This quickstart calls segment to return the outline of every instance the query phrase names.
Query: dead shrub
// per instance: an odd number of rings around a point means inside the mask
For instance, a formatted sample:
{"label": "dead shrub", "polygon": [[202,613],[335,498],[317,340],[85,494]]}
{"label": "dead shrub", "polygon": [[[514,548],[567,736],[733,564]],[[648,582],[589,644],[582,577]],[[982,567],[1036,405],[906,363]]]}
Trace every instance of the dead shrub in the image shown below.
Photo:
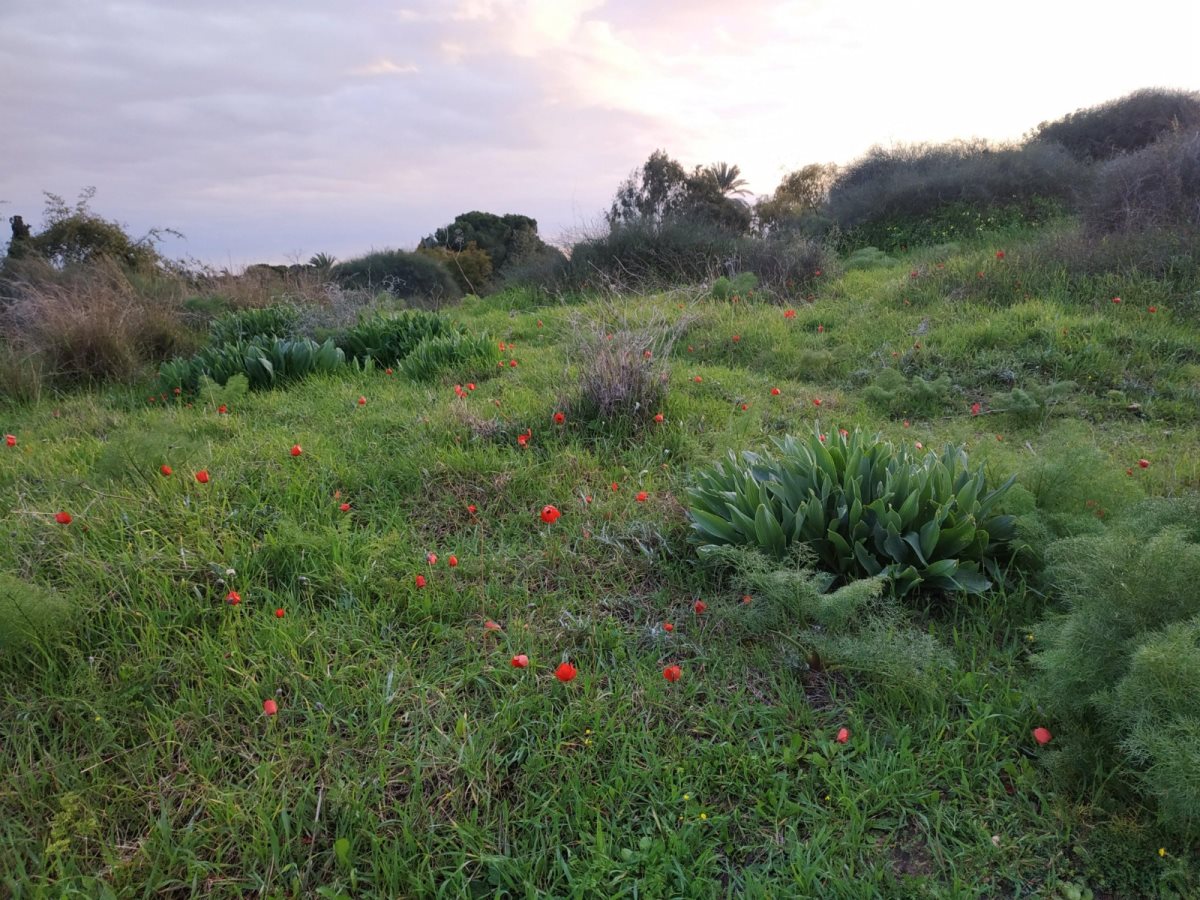
{"label": "dead shrub", "polygon": [[88,263],[8,282],[11,300],[0,313],[0,333],[17,359],[38,359],[38,365],[55,380],[75,383],[133,379],[149,364],[194,350],[199,339],[181,324],[180,309],[185,285],[178,279],[164,275],[135,284],[124,267],[103,257]]}
{"label": "dead shrub", "polygon": [[568,396],[560,397],[559,407],[567,411],[569,420],[602,434],[632,434],[653,421],[655,415],[664,411],[669,387],[669,371],[666,364],[675,343],[696,319],[686,314],[673,321],[661,310],[641,311],[640,321],[614,304],[608,304],[600,319],[575,318],[571,326],[579,338],[568,365],[578,370],[577,383]]}

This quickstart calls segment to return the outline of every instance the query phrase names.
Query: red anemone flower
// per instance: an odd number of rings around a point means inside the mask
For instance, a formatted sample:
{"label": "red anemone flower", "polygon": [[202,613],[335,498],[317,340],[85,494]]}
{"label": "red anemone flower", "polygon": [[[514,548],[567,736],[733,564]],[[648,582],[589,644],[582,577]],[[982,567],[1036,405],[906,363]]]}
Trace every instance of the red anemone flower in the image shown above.
{"label": "red anemone flower", "polygon": [[700,600],[696,600],[693,606],[694,612],[698,615],[703,614],[707,609],[707,605],[704,601]]}
{"label": "red anemone flower", "polygon": [[553,417],[555,423],[562,425],[565,421],[565,414],[561,412],[556,412]]}
{"label": "red anemone flower", "polygon": [[784,311],[784,317],[787,319],[794,319],[796,315],[795,309],[788,309]]}
{"label": "red anemone flower", "polygon": [[367,402],[365,396],[359,396],[358,400],[357,402],[358,406],[365,406]]}
{"label": "red anemone flower", "polygon": [[448,563],[450,567],[457,567],[458,563],[457,556],[451,555],[448,559]]}
{"label": "red anemone flower", "polygon": [[278,707],[276,701],[272,699],[264,699],[262,706],[264,714],[268,716],[275,716],[278,711]]}
{"label": "red anemone flower", "polygon": [[16,446],[17,442],[16,436],[12,434],[5,434],[5,442],[7,446],[12,447]]}
{"label": "red anemone flower", "polygon": [[302,453],[302,447],[298,444],[294,444],[291,448],[290,452],[291,456],[296,457],[300,456]]}
{"label": "red anemone flower", "polygon": [[972,416],[978,416],[980,413],[982,408],[980,402],[976,402],[971,405],[970,411]]}
{"label": "red anemone flower", "polygon": [[277,608],[275,611],[275,618],[283,618],[285,614],[285,610],[282,608]]}
{"label": "red anemone flower", "polygon": [[669,682],[673,683],[680,680],[682,674],[681,667],[676,664],[665,667],[663,671],[664,678]]}
{"label": "red anemone flower", "polygon": [[169,465],[164,464],[160,467],[160,471],[163,476],[171,476],[173,471]]}
{"label": "red anemone flower", "polygon": [[776,387],[772,387],[770,393],[773,396],[777,396],[781,394],[780,388]]}
{"label": "red anemone flower", "polygon": [[58,524],[65,525],[69,525],[73,521],[71,514],[65,511],[61,511],[55,514],[55,520]]}
{"label": "red anemone flower", "polygon": [[1118,296],[1114,296],[1111,301],[1114,304],[1120,304],[1122,301],[1120,297]]}
{"label": "red anemone flower", "polygon": [[673,632],[674,628],[673,624],[669,622],[663,624],[663,628],[667,633]]}
{"label": "red anemone flower", "polygon": [[432,566],[437,564],[438,558],[436,553],[429,552],[426,558],[428,564]]}
{"label": "red anemone flower", "polygon": [[577,669],[571,663],[564,661],[556,668],[555,673],[556,678],[564,683],[569,682],[575,678],[577,674]]}
{"label": "red anemone flower", "polygon": [[1144,469],[1149,467],[1150,463],[1148,459],[1142,458],[1138,460],[1139,467]]}
{"label": "red anemone flower", "polygon": [[547,505],[542,508],[540,516],[542,521],[547,524],[552,524],[560,518],[561,514],[559,510],[554,505]]}
{"label": "red anemone flower", "polygon": [[228,410],[227,405],[221,404],[217,409],[218,414],[228,414]]}
{"label": "red anemone flower", "polygon": [[207,484],[211,480],[207,470],[201,470],[195,473],[195,477],[196,481],[202,484]]}
{"label": "red anemone flower", "polygon": [[525,654],[517,654],[512,657],[510,663],[513,668],[524,669],[528,667],[529,663],[529,657]]}
{"label": "red anemone flower", "polygon": [[230,590],[225,598],[230,605],[238,605],[242,599],[239,593],[235,590]]}
{"label": "red anemone flower", "polygon": [[1002,249],[995,252],[995,257],[997,260],[1001,260],[1005,259],[1005,253]]}
{"label": "red anemone flower", "polygon": [[838,743],[842,743],[843,744],[847,742],[850,736],[850,732],[847,728],[843,727],[837,733],[836,739]]}
{"label": "red anemone flower", "polygon": [[637,502],[646,502],[648,499],[648,493],[645,491],[639,491],[636,497]]}
{"label": "red anemone flower", "polygon": [[427,583],[425,576],[419,574],[415,576],[415,584],[417,588],[424,588]]}
{"label": "red anemone flower", "polygon": [[664,419],[664,415],[661,413],[657,413],[654,417],[654,422],[659,424],[663,423]]}
{"label": "red anemone flower", "polygon": [[339,507],[340,511],[345,512],[349,512],[352,506],[348,503],[342,503]]}
{"label": "red anemone flower", "polygon": [[1051,741],[1053,736],[1049,730],[1044,727],[1038,727],[1032,730],[1032,735],[1037,743],[1040,745],[1044,745]]}
{"label": "red anemone flower", "polygon": [[484,629],[487,631],[500,631],[503,629],[499,624],[492,620],[486,620],[484,624]]}

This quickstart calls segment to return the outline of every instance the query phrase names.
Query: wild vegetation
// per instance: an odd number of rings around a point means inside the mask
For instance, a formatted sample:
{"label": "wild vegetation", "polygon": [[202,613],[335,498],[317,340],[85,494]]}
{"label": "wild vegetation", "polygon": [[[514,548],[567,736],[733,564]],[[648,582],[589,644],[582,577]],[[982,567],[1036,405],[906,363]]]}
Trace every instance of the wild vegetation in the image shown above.
{"label": "wild vegetation", "polygon": [[14,224],[0,303],[0,509],[6,533],[0,559],[0,885],[12,897],[149,893],[294,896],[905,896],[1186,897],[1200,893],[1200,604],[1200,254],[1195,133],[1181,112],[1143,141],[1125,137],[1149,103],[1142,93],[1040,128],[1024,146],[876,149],[849,167],[806,166],[756,205],[744,200],[736,165],[685,168],[659,152],[618,190],[605,229],[562,254],[542,243],[530,218],[467,212],[408,251],[219,274],[172,263],[87,207],[51,199],[42,231]]}

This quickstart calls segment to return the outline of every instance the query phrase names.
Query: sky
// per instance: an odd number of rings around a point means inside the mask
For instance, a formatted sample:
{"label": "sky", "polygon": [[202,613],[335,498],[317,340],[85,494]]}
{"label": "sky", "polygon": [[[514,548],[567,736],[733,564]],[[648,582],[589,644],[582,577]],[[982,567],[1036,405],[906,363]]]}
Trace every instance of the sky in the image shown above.
{"label": "sky", "polygon": [[962,0],[725,0],[398,0],[389,3],[348,0],[3,0],[0,4],[0,214],[41,224],[45,191],[73,200],[85,187],[96,187],[91,209],[139,236],[156,226],[184,233],[161,246],[166,255],[236,269],[253,262],[295,262],[322,251],[344,259],[374,248],[412,248],[420,238],[469,209],[534,216],[545,239],[563,243],[595,229],[621,181],[659,147],[688,167],[720,161],[738,164],[753,194],[770,194],[784,173],[814,162],[847,163],[875,144],[975,137],[1015,141],[1039,123],[1147,86],[1200,89],[1200,1],[1012,0],[998,4]]}

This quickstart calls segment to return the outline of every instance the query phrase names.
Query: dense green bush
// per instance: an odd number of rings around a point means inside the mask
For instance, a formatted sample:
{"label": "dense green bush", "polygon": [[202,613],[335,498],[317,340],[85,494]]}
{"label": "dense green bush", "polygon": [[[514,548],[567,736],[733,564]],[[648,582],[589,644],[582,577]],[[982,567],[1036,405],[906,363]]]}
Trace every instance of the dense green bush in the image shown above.
{"label": "dense green bush", "polygon": [[830,191],[828,210],[843,234],[842,245],[849,249],[870,245],[889,251],[908,246],[952,240],[1003,227],[1044,222],[1060,212],[1062,205],[1073,203],[1085,179],[1085,170],[1062,147],[1036,142],[1022,146],[993,146],[981,141],[962,141],[938,145],[903,145],[889,149],[876,147],[840,172]]}
{"label": "dense green bush", "polygon": [[706,281],[725,273],[726,263],[733,258],[737,243],[736,237],[714,225],[674,217],[661,223],[638,221],[616,224],[606,233],[577,243],[572,250],[570,261],[571,279],[574,285],[627,291]]}
{"label": "dense green bush", "polygon": [[357,325],[342,334],[336,341],[347,357],[364,361],[370,359],[380,366],[392,366],[404,359],[424,340],[446,334],[454,330],[449,320],[435,313],[419,310],[405,310],[393,315],[378,314],[360,319]]}
{"label": "dense green bush", "polygon": [[734,264],[738,271],[753,273],[768,293],[785,297],[808,291],[818,280],[830,278],[835,256],[825,244],[802,236],[783,234],[764,238],[742,237],[735,243]]}
{"label": "dense green bush", "polygon": [[422,305],[441,305],[461,298],[462,294],[455,280],[443,264],[424,255],[402,251],[384,250],[334,265],[329,276],[342,287],[363,290],[384,290]]}
{"label": "dense green bush", "polygon": [[1119,156],[1099,166],[1083,208],[1083,223],[1094,232],[1132,232],[1173,227],[1200,229],[1200,126],[1188,131],[1174,133],[1136,152]]}
{"label": "dense green bush", "polygon": [[744,298],[760,285],[757,276],[751,272],[744,272],[732,277],[722,276],[714,281],[711,290],[712,297],[719,301],[728,301],[735,297]]}
{"label": "dense green bush", "polygon": [[246,309],[226,313],[211,321],[209,327],[209,345],[221,346],[250,340],[259,337],[275,339],[295,336],[301,312],[290,304]]}
{"label": "dense green bush", "polygon": [[442,264],[454,279],[463,293],[479,295],[486,293],[491,284],[493,273],[493,262],[487,252],[479,248],[473,240],[459,250],[440,246],[423,246],[418,248],[417,253],[430,258]]}
{"label": "dense green bush", "polygon": [[506,266],[498,281],[500,290],[515,288],[528,288],[536,290],[544,295],[561,293],[570,287],[570,280],[569,276],[570,264],[565,254],[556,248],[546,245],[534,252],[526,254]]}
{"label": "dense green bush", "polygon": [[1009,554],[1015,527],[1013,517],[994,512],[1013,479],[990,491],[982,468],[971,472],[964,450],[947,447],[940,457],[931,453],[919,459],[906,448],[867,438],[857,432],[823,439],[817,431],[804,443],[790,436],[775,441],[778,456],[761,455],[748,451],[696,473],[688,494],[694,537],[702,545],[752,545],[781,559],[797,541],[811,547],[824,569],[844,580],[880,575],[889,578],[896,593],[902,595],[920,586],[979,594],[992,585],[984,573],[999,577],[998,562]]}
{"label": "dense green bush", "polygon": [[875,246],[864,246],[850,253],[844,261],[844,265],[847,270],[869,270],[877,268],[886,268],[895,264],[898,261]]}
{"label": "dense green bush", "polygon": [[952,654],[927,632],[912,626],[900,605],[881,596],[887,581],[882,577],[866,577],[833,588],[834,576],[816,569],[811,552],[797,544],[783,561],[752,547],[724,545],[711,548],[706,560],[728,575],[726,581],[753,595],[753,602],[739,606],[732,619],[757,638],[779,632],[788,636],[788,643],[803,648],[806,678],[842,671],[854,672],[858,683],[873,679],[887,682],[889,686],[934,696],[948,689],[943,676],[956,668]]}
{"label": "dense green bush", "polygon": [[429,381],[445,375],[452,375],[463,380],[479,380],[493,374],[500,359],[497,343],[486,333],[468,334],[452,330],[423,338],[402,361],[401,370],[406,376],[416,381]]}
{"label": "dense green bush", "polygon": [[927,380],[918,374],[908,378],[896,369],[888,368],[880,371],[872,384],[863,389],[863,397],[870,403],[894,417],[918,415],[936,415],[944,410],[949,400],[953,385],[949,377],[944,374],[932,380]]}
{"label": "dense green bush", "polygon": [[1048,764],[1071,782],[1095,789],[1113,788],[1121,801],[1122,788],[1135,788],[1156,802],[1163,827],[1187,835],[1200,835],[1200,590],[1200,499],[1149,500],[1133,514],[1101,533],[1062,540],[1049,548],[1049,570],[1064,610],[1034,630],[1039,649],[1033,660],[1040,671],[1035,690],[1055,736]]}
{"label": "dense green bush", "polygon": [[1192,91],[1153,89],[1143,89],[1096,106],[1078,110],[1052,122],[1043,122],[1036,127],[1035,134],[1040,140],[1060,144],[1077,159],[1087,162],[1105,160],[1149,146],[1167,133],[1200,127],[1200,94]]}

